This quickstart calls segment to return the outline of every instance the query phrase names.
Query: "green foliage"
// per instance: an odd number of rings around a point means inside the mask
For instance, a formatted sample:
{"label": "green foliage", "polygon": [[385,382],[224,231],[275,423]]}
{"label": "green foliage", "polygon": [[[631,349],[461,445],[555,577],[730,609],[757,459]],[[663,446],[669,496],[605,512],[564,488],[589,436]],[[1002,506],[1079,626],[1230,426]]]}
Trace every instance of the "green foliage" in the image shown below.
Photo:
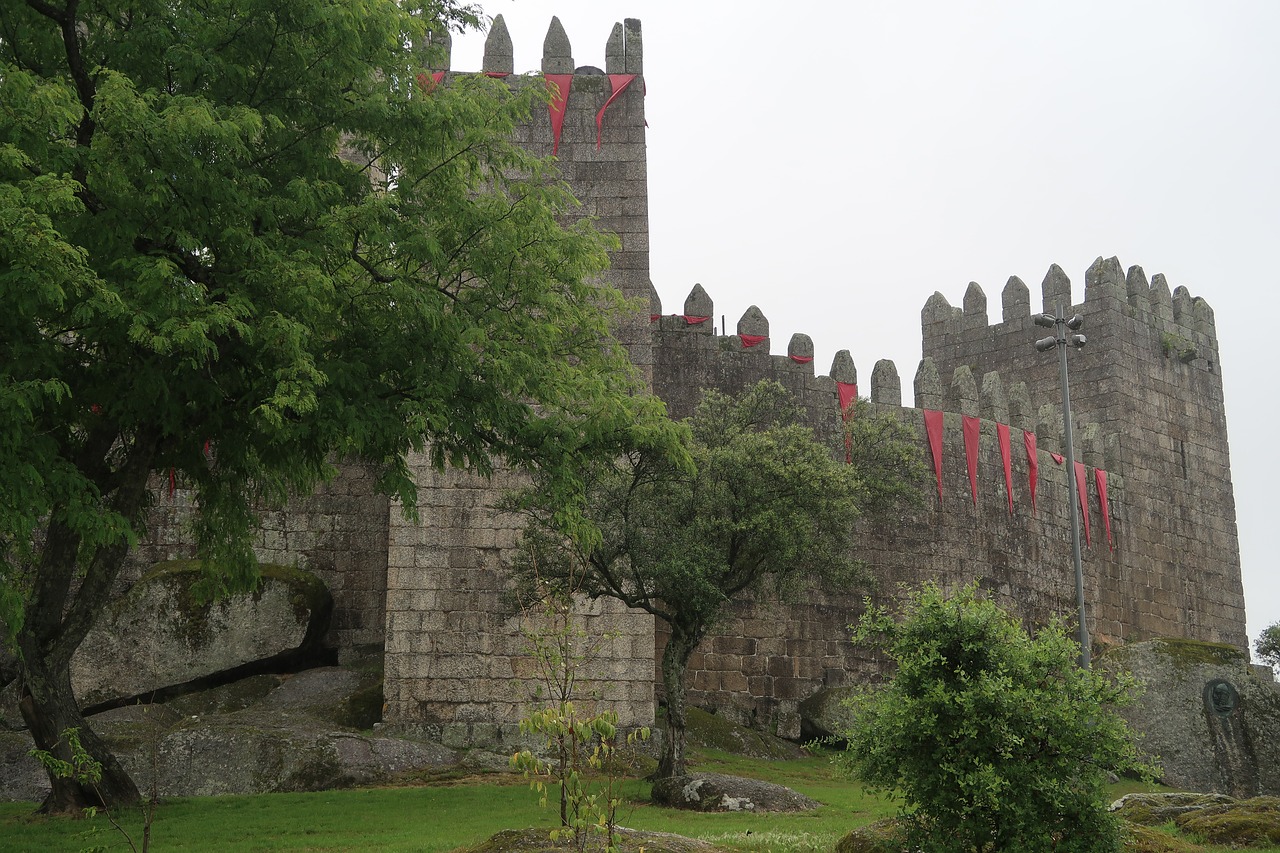
{"label": "green foliage", "polygon": [[716,623],[731,600],[740,593],[785,596],[813,577],[844,586],[867,580],[855,558],[853,525],[866,504],[880,510],[911,491],[902,484],[918,470],[910,444],[898,422],[867,416],[856,418],[851,443],[867,450],[867,467],[843,462],[843,450],[818,441],[783,386],[765,380],[736,397],[708,390],[692,417],[681,424],[687,460],[638,448],[586,469],[585,528],[575,530],[561,522],[562,507],[539,481],[510,502],[529,517],[522,568],[527,576],[573,588],[591,597],[611,597],[655,615],[672,629],[662,663],[672,732],[659,774],[678,774],[683,768],[684,670],[690,654]]}
{"label": "green foliage", "polygon": [[1113,709],[1130,701],[1132,682],[1077,667],[1078,646],[1056,621],[1032,635],[971,586],[950,597],[931,585],[910,596],[901,622],[894,621],[884,609],[870,605],[855,629],[854,642],[878,645],[898,666],[889,685],[853,700],[854,721],[842,761],[851,773],[874,788],[898,793],[903,803],[901,815],[911,843],[932,851],[1088,851],[1119,850],[1119,821],[1105,810],[1107,772],[1145,772],[1125,724]]}
{"label": "green foliage", "polygon": [[476,24],[476,8],[446,0],[354,0],[342,3],[242,0],[64,4],[7,2],[0,18],[0,620],[19,642],[39,714],[59,677],[34,674],[37,663],[65,667],[140,532],[152,475],[174,476],[196,498],[195,536],[214,591],[254,583],[250,538],[258,509],[308,491],[333,473],[333,459],[357,455],[374,467],[381,487],[411,508],[416,494],[405,454],[421,450],[432,463],[491,471],[495,459],[536,469],[569,523],[581,501],[581,456],[673,444],[658,402],[637,393],[634,371],[609,331],[622,296],[592,283],[615,241],[574,220],[577,206],[549,161],[538,160],[510,141],[545,94],[544,88],[461,75],[428,90],[417,83],[429,30]]}
{"label": "green foliage", "polygon": [[[36,748],[28,752],[55,778],[68,778],[94,789],[102,780],[102,765],[83,747],[78,728],[68,728],[61,733],[61,742],[65,747],[70,759],[62,759],[50,751]],[[131,835],[120,823],[110,809],[106,808],[102,812],[112,827],[134,853],[139,850]],[[142,853],[148,851],[156,802],[153,797],[151,807],[143,812]],[[80,849],[80,853],[100,853],[108,848],[103,844]],[[89,807],[83,810],[86,818],[93,819],[99,815],[98,807]],[[96,827],[83,835],[91,837],[97,834]]]}
{"label": "green foliage", "polygon": [[1263,630],[1255,643],[1255,650],[1262,661],[1275,667],[1280,666],[1280,621]]}
{"label": "green foliage", "polygon": [[[613,639],[611,634],[591,635],[576,616],[571,592],[544,591],[541,614],[526,612],[525,619],[534,623],[524,633],[551,703],[520,722],[522,734],[541,736],[552,758],[547,760],[527,749],[512,755],[511,766],[529,779],[542,807],[547,806],[550,783],[558,786],[560,826],[550,832],[552,841],[568,840],[578,852],[586,849],[591,834],[602,836],[607,853],[615,853],[622,838],[617,833],[617,812],[622,802],[618,787],[618,771],[624,758],[640,741],[649,739],[650,730],[642,726],[624,735],[625,750],[618,744],[618,714],[609,709],[587,714],[573,702],[582,668],[596,658],[602,645]],[[603,783],[592,784],[588,774],[603,775]]]}
{"label": "green foliage", "polygon": [[1167,357],[1176,355],[1183,362],[1193,361],[1197,356],[1197,348],[1193,342],[1175,333],[1166,332],[1161,334],[1161,345],[1163,354]]}
{"label": "green foliage", "polygon": [[553,582],[574,578],[577,589],[591,597],[610,596],[654,614],[674,628],[704,636],[733,596],[750,588],[784,594],[805,579],[820,576],[847,583],[866,579],[854,557],[852,525],[873,493],[879,506],[911,491],[902,482],[914,472],[912,449],[904,434],[883,418],[862,417],[855,439],[886,463],[869,471],[837,460],[834,450],[817,441],[783,386],[765,380],[736,398],[709,390],[691,418],[682,423],[685,450],[693,465],[641,448],[586,470],[589,534],[573,538],[558,522],[555,505],[537,484],[512,500],[512,507],[525,511],[533,523],[526,537],[525,572]]}

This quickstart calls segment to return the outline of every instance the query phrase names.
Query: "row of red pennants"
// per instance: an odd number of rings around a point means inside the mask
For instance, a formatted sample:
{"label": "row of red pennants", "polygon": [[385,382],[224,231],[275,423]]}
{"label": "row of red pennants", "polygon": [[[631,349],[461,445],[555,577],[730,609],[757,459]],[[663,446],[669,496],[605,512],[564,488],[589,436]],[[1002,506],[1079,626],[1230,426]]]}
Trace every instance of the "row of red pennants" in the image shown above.
{"label": "row of red pennants", "polygon": [[[737,336],[740,340],[744,349],[752,348],[768,340],[768,336],[739,333]],[[712,318],[708,316],[674,314],[670,316],[682,318],[687,326],[703,324]],[[798,364],[807,364],[814,361],[814,357],[795,354],[789,354],[788,358]],[[657,322],[662,318],[663,314],[650,314],[650,322]],[[842,403],[842,412],[844,407]]]}
{"label": "row of red pennants", "polygon": [[[963,415],[962,427],[967,467],[973,504],[977,506],[977,471],[981,421],[978,417]],[[942,496],[943,434],[943,412],[935,410],[922,410],[927,436],[933,460],[939,500]],[[1002,460],[1009,515],[1013,514],[1013,492],[1011,452],[1011,431],[1008,425],[996,422],[996,432]],[[1033,515],[1035,514],[1038,479],[1038,460],[1036,435],[1028,430],[1023,430],[1023,441],[1028,465],[1028,486]],[[1091,539],[1087,490],[1087,470],[1083,462],[1075,461],[1075,477],[1086,545],[1091,545]],[[1115,550],[1111,526],[1106,471],[1095,467],[1094,478],[1108,545]],[[1065,456],[1050,452],[1050,456],[1057,465],[1065,464]],[[849,414],[842,392],[840,405],[848,418]]]}
{"label": "row of red pennants", "polygon": [[[573,78],[574,74],[544,74],[545,84],[550,95],[549,112],[553,136],[553,155],[557,154]],[[611,95],[596,115],[597,137],[597,149],[602,147],[602,127],[605,113],[614,102],[631,84],[637,75],[633,74],[608,74],[611,85]],[[434,71],[429,74],[419,74],[417,78],[420,86],[429,91],[443,82],[446,71]],[[484,72],[485,76],[496,78],[503,78],[509,76],[506,72]]]}

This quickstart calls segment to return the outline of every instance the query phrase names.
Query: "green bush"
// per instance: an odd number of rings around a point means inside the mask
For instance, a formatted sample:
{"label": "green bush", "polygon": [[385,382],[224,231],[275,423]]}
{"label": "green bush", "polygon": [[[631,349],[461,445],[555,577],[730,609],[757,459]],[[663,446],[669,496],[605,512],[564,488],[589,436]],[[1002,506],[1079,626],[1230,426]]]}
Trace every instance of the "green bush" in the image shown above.
{"label": "green bush", "polygon": [[872,787],[896,793],[903,801],[899,816],[911,847],[936,851],[1080,851],[1088,853],[1120,849],[1120,822],[1106,811],[1106,773],[1143,770],[1124,722],[1112,709],[1130,700],[1130,684],[1077,666],[1078,646],[1056,622],[1031,635],[991,601],[979,599],[974,585],[950,597],[929,585],[908,599],[903,620],[896,622],[882,609],[870,605],[855,629],[854,642],[878,645],[898,666],[890,683],[880,690],[863,692],[852,701],[853,726],[846,734],[848,749],[842,756],[845,768]]}

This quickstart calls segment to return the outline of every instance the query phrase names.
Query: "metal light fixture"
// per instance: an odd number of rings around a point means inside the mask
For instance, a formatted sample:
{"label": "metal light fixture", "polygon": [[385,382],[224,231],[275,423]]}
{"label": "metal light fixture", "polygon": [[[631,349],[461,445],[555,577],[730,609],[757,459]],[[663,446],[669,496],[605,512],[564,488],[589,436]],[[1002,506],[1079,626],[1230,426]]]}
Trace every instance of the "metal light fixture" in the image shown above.
{"label": "metal light fixture", "polygon": [[1072,420],[1066,352],[1068,344],[1078,349],[1086,345],[1086,337],[1081,334],[1067,335],[1068,330],[1075,332],[1083,326],[1083,316],[1077,314],[1069,318],[1063,316],[1063,308],[1059,305],[1057,315],[1045,313],[1034,316],[1034,325],[1055,328],[1055,335],[1035,341],[1036,351],[1045,352],[1056,347],[1059,353],[1060,377],[1064,417],[1064,433],[1069,491],[1068,502],[1070,513],[1073,559],[1075,572],[1080,644],[1080,666],[1087,670],[1090,666],[1090,642],[1086,619],[1080,539],[1080,511],[1077,505],[1078,486],[1076,476]]}

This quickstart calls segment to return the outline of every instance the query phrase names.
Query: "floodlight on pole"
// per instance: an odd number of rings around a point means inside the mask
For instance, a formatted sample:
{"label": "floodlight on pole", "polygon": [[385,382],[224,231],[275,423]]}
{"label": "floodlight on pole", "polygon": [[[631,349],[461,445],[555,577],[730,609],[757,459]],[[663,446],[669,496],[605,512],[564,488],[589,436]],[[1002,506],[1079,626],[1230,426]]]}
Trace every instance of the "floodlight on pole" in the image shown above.
{"label": "floodlight on pole", "polygon": [[1070,514],[1072,542],[1072,552],[1075,574],[1078,612],[1081,668],[1090,668],[1090,641],[1086,619],[1080,539],[1080,510],[1077,505],[1078,486],[1076,476],[1071,407],[1066,353],[1068,344],[1078,349],[1086,345],[1086,337],[1081,334],[1067,335],[1067,330],[1074,332],[1083,326],[1083,318],[1079,313],[1067,319],[1063,314],[1063,309],[1059,305],[1057,315],[1045,313],[1034,316],[1034,325],[1055,328],[1055,335],[1035,341],[1036,351],[1045,352],[1056,347],[1059,353],[1060,377],[1064,418],[1064,433],[1069,492],[1068,503]]}

